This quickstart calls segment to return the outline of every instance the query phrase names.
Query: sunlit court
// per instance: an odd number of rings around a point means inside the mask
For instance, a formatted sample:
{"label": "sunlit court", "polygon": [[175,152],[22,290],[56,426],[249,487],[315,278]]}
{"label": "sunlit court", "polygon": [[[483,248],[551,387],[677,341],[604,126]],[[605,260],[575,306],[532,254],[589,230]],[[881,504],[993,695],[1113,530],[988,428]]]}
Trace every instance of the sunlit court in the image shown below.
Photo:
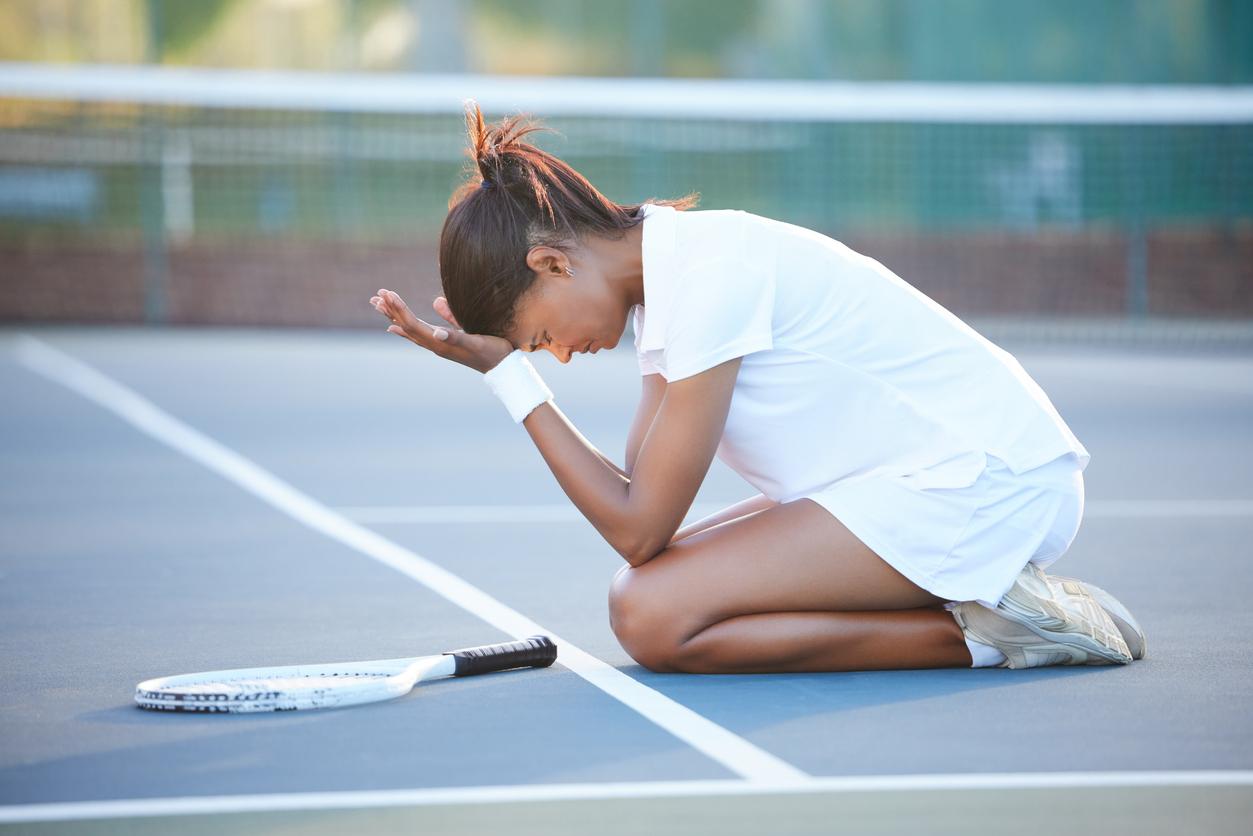
{"label": "sunlit court", "polygon": [[0,834],[693,834],[1244,833],[1253,810],[1253,725],[1249,714],[1253,512],[1253,62],[1237,35],[1253,22],[1242,5],[1221,3],[1053,4],[655,0],[627,4],[405,0],[70,3],[30,1],[0,15],[0,416]]}

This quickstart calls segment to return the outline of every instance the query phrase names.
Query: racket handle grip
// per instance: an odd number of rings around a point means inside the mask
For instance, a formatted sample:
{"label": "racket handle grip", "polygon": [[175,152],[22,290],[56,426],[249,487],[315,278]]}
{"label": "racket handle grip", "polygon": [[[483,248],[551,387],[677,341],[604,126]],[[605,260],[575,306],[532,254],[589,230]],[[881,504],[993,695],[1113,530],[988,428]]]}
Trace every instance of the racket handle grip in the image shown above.
{"label": "racket handle grip", "polygon": [[521,640],[505,643],[467,648],[446,652],[441,655],[453,655],[455,662],[454,676],[466,676],[523,667],[546,667],[552,665],[557,656],[557,646],[548,636],[537,635]]}

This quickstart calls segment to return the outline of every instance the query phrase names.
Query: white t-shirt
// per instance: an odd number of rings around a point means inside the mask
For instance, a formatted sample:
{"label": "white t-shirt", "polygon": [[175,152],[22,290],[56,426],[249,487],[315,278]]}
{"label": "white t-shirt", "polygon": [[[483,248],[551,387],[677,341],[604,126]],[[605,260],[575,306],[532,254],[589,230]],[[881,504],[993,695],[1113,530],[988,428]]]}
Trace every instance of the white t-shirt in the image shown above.
{"label": "white t-shirt", "polygon": [[1085,468],[1090,456],[1041,389],[1011,354],[984,338],[955,315],[874,260],[817,231],[738,210],[680,210],[645,203],[642,251],[645,304],[633,307],[635,342],[641,374],[660,373],[669,382],[689,377],[739,355],[743,357],[717,456],[770,499],[784,503],[838,482],[880,475],[908,476],[918,487],[955,487],[973,484],[991,452],[1018,474],[1074,451]]}

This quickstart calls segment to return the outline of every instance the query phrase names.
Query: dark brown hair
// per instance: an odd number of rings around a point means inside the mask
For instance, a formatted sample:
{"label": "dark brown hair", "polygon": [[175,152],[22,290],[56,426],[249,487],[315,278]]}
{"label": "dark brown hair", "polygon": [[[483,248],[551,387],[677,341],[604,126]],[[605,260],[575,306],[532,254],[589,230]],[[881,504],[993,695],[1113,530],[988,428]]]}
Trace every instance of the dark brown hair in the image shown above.
{"label": "dark brown hair", "polygon": [[[469,137],[467,180],[453,192],[440,236],[439,265],[443,293],[459,325],[468,332],[503,337],[516,327],[517,306],[537,277],[525,260],[532,246],[546,245],[568,252],[587,232],[617,239],[644,220],[638,211],[643,204],[619,204],[605,197],[584,177],[560,159],[520,139],[531,132],[553,129],[534,124],[525,114],[512,115],[486,127],[478,103],[467,100],[465,114]],[[650,199],[645,202],[687,210],[699,201],[698,191],[674,200]]]}

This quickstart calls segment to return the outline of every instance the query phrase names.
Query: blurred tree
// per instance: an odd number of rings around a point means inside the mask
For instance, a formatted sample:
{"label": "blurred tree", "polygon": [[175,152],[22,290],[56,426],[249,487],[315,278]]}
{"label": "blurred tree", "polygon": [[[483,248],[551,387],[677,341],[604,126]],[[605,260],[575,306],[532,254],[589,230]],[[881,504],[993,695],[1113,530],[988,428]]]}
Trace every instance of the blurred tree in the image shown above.
{"label": "blurred tree", "polygon": [[607,75],[782,77],[984,82],[1247,84],[1253,82],[1253,3],[1248,0],[1017,0],[632,0],[616,3],[593,0],[8,0],[0,0],[0,60],[52,61],[151,61],[219,66]]}
{"label": "blurred tree", "polygon": [[[721,76],[724,45],[752,27],[761,0],[635,0],[629,3],[604,3],[579,0],[478,0],[475,4],[476,13],[502,23],[504,28],[526,36],[548,35],[554,43],[555,58],[592,54],[603,67],[592,72],[615,75],[641,74],[662,76],[693,75]],[[558,71],[577,74],[590,72],[576,62],[558,66]]]}
{"label": "blurred tree", "polygon": [[411,44],[409,68],[417,72],[433,72],[448,73],[465,72],[468,68],[467,63],[465,5],[461,0],[411,0],[418,27],[418,36]]}
{"label": "blurred tree", "polygon": [[230,8],[241,0],[146,0],[149,39],[147,53],[149,60],[159,62],[165,58],[185,51],[211,32],[216,24]]}

